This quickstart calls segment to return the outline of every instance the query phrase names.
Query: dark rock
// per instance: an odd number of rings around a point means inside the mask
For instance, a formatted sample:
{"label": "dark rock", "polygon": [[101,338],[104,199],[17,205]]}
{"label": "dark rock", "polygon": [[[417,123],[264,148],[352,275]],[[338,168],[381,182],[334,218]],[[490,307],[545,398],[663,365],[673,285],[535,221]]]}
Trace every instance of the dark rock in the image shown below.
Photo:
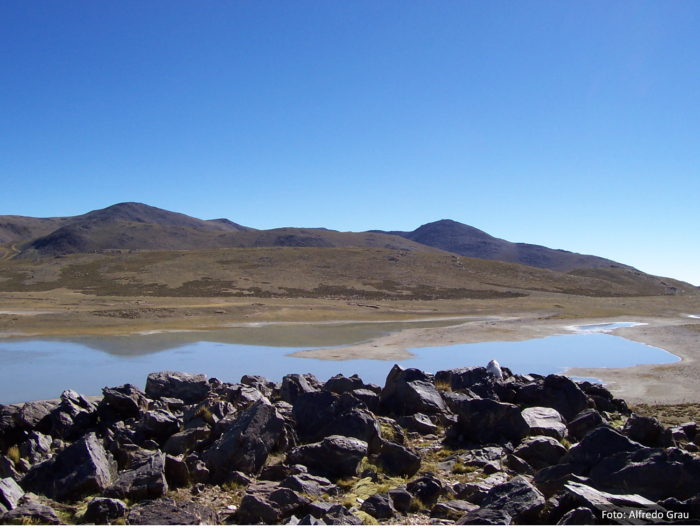
{"label": "dark rock", "polygon": [[111,484],[117,473],[117,466],[110,454],[106,452],[94,433],[89,433],[51,459],[34,466],[20,482],[24,490],[33,492],[56,500],[71,499],[92,494],[98,494]]}
{"label": "dark rock", "polygon": [[185,407],[185,403],[180,399],[166,397],[162,397],[158,400],[164,404],[165,404],[170,412],[177,412],[182,411]]}
{"label": "dark rock", "polygon": [[518,474],[522,474],[527,475],[534,476],[535,472],[534,470],[527,462],[513,454],[508,454],[506,457],[506,462],[509,469]]}
{"label": "dark rock", "polygon": [[494,400],[499,400],[495,387],[501,383],[487,368],[479,366],[472,366],[441,371],[436,372],[435,379],[436,383],[440,383],[449,384],[452,391],[469,390],[481,398],[488,398]]}
{"label": "dark rock", "polygon": [[362,520],[358,517],[354,515],[345,507],[341,505],[334,505],[323,517],[322,519],[326,525],[362,525]]}
{"label": "dark rock", "polygon": [[189,469],[186,463],[182,458],[182,456],[176,457],[170,455],[166,455],[165,464],[165,474],[168,487],[175,488],[185,487],[189,485],[190,479]]}
{"label": "dark rock", "polygon": [[506,512],[502,510],[486,508],[481,508],[465,515],[456,522],[457,525],[510,525],[512,520],[510,515]]}
{"label": "dark rock", "polygon": [[545,468],[539,471],[534,478],[534,482],[538,489],[548,498],[553,496],[562,492],[566,483],[575,482],[584,483],[589,480],[581,475],[586,474],[588,468],[586,464],[561,464]]}
{"label": "dark rock", "polygon": [[97,497],[89,501],[85,514],[82,521],[85,523],[90,523],[98,525],[107,525],[116,520],[125,516],[128,509],[125,503],[117,499]]}
{"label": "dark rock", "polygon": [[460,457],[461,461],[468,466],[475,466],[481,468],[483,468],[490,463],[495,462],[500,462],[500,460],[506,456],[506,451],[501,447],[491,446],[493,447],[486,447],[465,451]]}
{"label": "dark rock", "polygon": [[300,465],[291,465],[279,464],[271,465],[264,467],[260,475],[259,479],[265,481],[281,481],[290,476],[305,473],[307,472],[307,468]]}
{"label": "dark rock", "polygon": [[21,457],[33,464],[37,463],[47,458],[51,449],[52,440],[50,436],[45,435],[39,432],[33,431],[28,434],[28,438],[19,447]]}
{"label": "dark rock", "polygon": [[304,375],[298,374],[292,374],[283,377],[280,393],[283,400],[291,404],[295,404],[297,398],[301,395],[318,390],[319,383],[313,375],[309,374]]}
{"label": "dark rock", "polygon": [[575,416],[574,419],[569,422],[567,426],[569,433],[573,438],[579,441],[587,434],[599,426],[603,424],[603,420],[599,412],[594,409],[590,408],[582,411]]}
{"label": "dark rock", "polygon": [[491,489],[508,481],[509,477],[507,473],[502,472],[491,475],[487,479],[471,482],[459,483],[453,486],[455,496],[457,499],[464,500],[479,505],[483,502]]}
{"label": "dark rock", "polygon": [[320,442],[299,447],[291,451],[287,457],[287,462],[293,464],[302,464],[315,474],[332,477],[354,476],[358,474],[358,468],[361,461],[367,454],[367,443],[356,439],[339,436],[331,436]]}
{"label": "dark rock", "polygon": [[443,485],[441,481],[432,475],[428,474],[407,484],[407,491],[411,493],[414,496],[420,499],[423,504],[430,505],[436,502],[443,490]]}
{"label": "dark rock", "polygon": [[600,522],[589,508],[584,507],[580,507],[570,511],[563,516],[557,525],[598,525]]}
{"label": "dark rock", "polygon": [[308,514],[302,518],[298,523],[298,525],[327,525],[323,521],[323,520],[318,519],[313,516],[309,514]]}
{"label": "dark rock", "polygon": [[324,494],[328,494],[333,495],[337,493],[337,487],[331,483],[328,479],[304,473],[287,477],[281,481],[280,486],[286,488],[302,493],[307,496],[312,498],[317,499]]}
{"label": "dark rock", "polygon": [[271,397],[276,389],[276,385],[265,377],[259,376],[244,375],[241,379],[241,384],[244,385],[250,386],[255,388],[266,397]]}
{"label": "dark rock", "polygon": [[634,452],[619,452],[599,462],[590,472],[590,477],[595,487],[603,491],[619,494],[623,493],[638,494],[654,501],[672,497],[685,500],[700,493],[700,459],[682,450],[675,448],[666,450],[662,449],[643,448]]}
{"label": "dark rock", "polygon": [[371,496],[364,501],[362,505],[361,510],[374,517],[375,519],[380,520],[392,518],[396,514],[391,497],[388,493],[379,493]]}
{"label": "dark rock", "polygon": [[0,517],[0,523],[7,525],[20,525],[26,519],[32,520],[34,523],[50,525],[60,525],[61,521],[56,512],[52,508],[34,501],[24,503],[16,508],[9,511]]}
{"label": "dark rock", "polygon": [[443,502],[436,503],[431,510],[430,515],[431,518],[444,519],[457,521],[467,513],[477,510],[479,507],[469,502],[462,500],[452,500]]}
{"label": "dark rock", "polygon": [[211,433],[211,429],[208,425],[203,427],[190,429],[174,434],[168,439],[163,448],[163,451],[168,454],[175,455],[185,454],[193,448],[198,442],[208,438]]}
{"label": "dark rock", "polygon": [[20,498],[24,495],[24,491],[19,486],[13,478],[7,478],[0,480],[0,504],[5,506],[6,510],[11,510],[17,507]]}
{"label": "dark rock", "polygon": [[52,409],[50,413],[51,421],[51,436],[65,440],[74,440],[81,436],[89,427],[93,426],[97,418],[96,407],[86,398],[71,390],[66,390],[61,396],[61,403]]}
{"label": "dark rock", "polygon": [[104,405],[111,407],[121,418],[138,418],[141,411],[148,411],[148,401],[144,392],[135,386],[128,384],[120,386],[111,388],[103,388],[102,392],[104,397],[103,400]]}
{"label": "dark rock", "polygon": [[383,441],[378,458],[382,466],[390,474],[396,476],[403,476],[410,477],[417,473],[420,468],[421,462],[421,457],[413,450],[393,442],[387,441]]}
{"label": "dark rock", "polygon": [[570,463],[583,465],[590,469],[595,466],[606,457],[622,452],[634,452],[644,447],[642,445],[633,441],[622,435],[612,428],[606,425],[603,425],[588,433],[579,443],[572,446],[569,451],[561,460],[562,464]]}
{"label": "dark rock", "polygon": [[396,420],[398,424],[410,432],[415,432],[424,435],[433,434],[437,432],[437,427],[426,415],[419,413],[413,415],[400,417]]}
{"label": "dark rock", "polygon": [[179,372],[164,371],[160,372],[148,374],[145,392],[149,399],[157,399],[164,397],[180,399],[186,404],[194,404],[204,400],[207,396],[211,387],[205,375],[199,374],[190,374]]}
{"label": "dark rock", "polygon": [[244,385],[240,385],[230,401],[238,410],[245,410],[259,400],[264,397],[264,394],[255,387]]}
{"label": "dark rock", "polygon": [[556,409],[567,421],[573,420],[576,415],[588,407],[588,399],[586,395],[570,378],[560,375],[549,375],[540,383],[529,384],[520,389],[518,393],[516,403],[521,404],[525,407],[548,407]]}
{"label": "dark rock", "polygon": [[357,374],[353,375],[350,377],[346,377],[340,374],[331,378],[324,384],[323,389],[337,394],[341,394],[364,388],[364,383]]}
{"label": "dark rock", "polygon": [[396,421],[388,417],[378,416],[377,418],[380,424],[380,428],[382,439],[402,445],[405,443],[405,435],[403,430]]}
{"label": "dark rock", "polygon": [[375,414],[379,412],[379,396],[374,392],[368,389],[356,389],[351,392],[352,396],[364,403],[368,410]]}
{"label": "dark rock", "polygon": [[290,489],[278,487],[277,483],[265,482],[259,482],[248,488],[236,515],[237,523],[243,525],[262,524],[275,524],[285,518],[298,513],[304,508],[311,503],[310,500]]}
{"label": "dark rock", "polygon": [[[634,494],[615,495],[603,492],[584,484],[574,483],[564,485],[569,495],[573,497],[580,507],[584,507],[590,509],[596,516],[596,518],[602,518],[604,512],[608,513],[613,510],[627,517],[633,510],[636,513],[643,511],[650,514],[652,513],[663,514],[664,508],[644,497]],[[627,524],[631,521],[627,519]]]}
{"label": "dark rock", "polygon": [[566,489],[562,489],[565,491],[560,494],[548,498],[542,513],[540,516],[539,523],[543,525],[556,525],[566,513],[580,506],[577,500]]}
{"label": "dark rock", "polygon": [[12,460],[5,456],[1,456],[0,459],[0,479],[11,478],[17,482],[21,481],[21,475],[16,469],[14,464]]}
{"label": "dark rock", "polygon": [[104,491],[104,496],[121,499],[127,499],[136,502],[148,499],[156,499],[163,495],[167,492],[167,484],[165,474],[165,456],[159,451],[155,452],[143,451],[134,458],[127,470],[120,472],[114,483]]}
{"label": "dark rock", "polygon": [[13,405],[6,406],[0,404],[0,451],[4,452],[10,447],[23,441],[25,436],[23,427],[17,421],[17,416],[20,411],[20,407]]}
{"label": "dark rock", "polygon": [[219,519],[215,511],[206,506],[187,501],[176,501],[170,498],[161,498],[156,500],[145,501],[132,508],[127,519],[129,525],[219,525]]}
{"label": "dark rock", "polygon": [[491,489],[480,506],[496,510],[501,510],[506,512],[512,519],[515,524],[530,523],[534,523],[545,504],[545,499],[543,495],[525,479],[518,476],[509,482],[496,486]]}
{"label": "dark rock", "polygon": [[632,440],[649,447],[663,447],[663,437],[665,429],[663,425],[655,418],[638,416],[633,413],[623,428],[623,434]]}
{"label": "dark rock", "polygon": [[393,505],[396,510],[402,513],[408,513],[411,509],[414,497],[411,493],[408,492],[405,486],[402,486],[389,490],[388,493],[392,500]]}
{"label": "dark rock", "polygon": [[380,398],[380,409],[396,417],[418,413],[424,413],[429,415],[446,413],[447,409],[445,404],[434,384],[432,377],[414,368],[405,369],[398,365],[394,365],[388,376]]}
{"label": "dark rock", "polygon": [[522,415],[524,419],[530,427],[530,435],[535,435],[546,436],[554,438],[560,441],[567,435],[567,429],[566,422],[559,412],[553,408],[537,407],[531,407],[523,410]]}
{"label": "dark rock", "polygon": [[173,414],[165,410],[159,410],[157,411],[149,411],[143,412],[138,424],[138,431],[148,438],[154,439],[158,442],[164,442],[171,436],[179,431],[182,425],[181,421]]}
{"label": "dark rock", "polygon": [[457,429],[463,438],[477,442],[481,444],[492,442],[507,441],[518,443],[529,434],[529,427],[517,406],[488,399],[470,399],[465,397],[455,402],[458,419]]}
{"label": "dark rock", "polygon": [[536,470],[538,470],[558,464],[560,459],[567,453],[566,448],[556,440],[550,437],[540,436],[526,438],[515,450],[514,455],[524,460]]}
{"label": "dark rock", "polygon": [[58,405],[60,401],[52,400],[48,401],[41,401],[25,403],[19,412],[16,417],[17,424],[26,430],[36,430],[45,434],[49,433],[51,426],[51,419],[50,414],[53,409]]}
{"label": "dark rock", "polygon": [[250,474],[258,473],[264,464],[269,454],[278,442],[284,427],[284,420],[277,412],[275,407],[264,397],[245,411],[231,423],[221,438],[216,441],[203,457],[210,472],[213,481],[218,483],[225,481],[231,471],[238,471]]}

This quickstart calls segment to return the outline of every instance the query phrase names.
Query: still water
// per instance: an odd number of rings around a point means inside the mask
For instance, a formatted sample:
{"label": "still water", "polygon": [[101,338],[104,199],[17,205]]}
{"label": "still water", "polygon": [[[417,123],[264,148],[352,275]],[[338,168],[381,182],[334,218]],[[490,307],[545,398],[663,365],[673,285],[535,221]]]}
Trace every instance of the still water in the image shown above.
{"label": "still water", "polygon": [[[317,347],[330,347],[362,341],[397,330],[395,324],[384,327],[378,324],[329,325],[259,327],[255,332],[234,329],[214,332],[170,333],[102,338],[88,337],[65,339],[44,339],[16,338],[0,340],[0,403],[5,404],[58,397],[63,390],[70,388],[87,395],[99,395],[103,387],[131,383],[143,388],[148,373],[167,370],[201,373],[229,382],[238,382],[243,374],[263,375],[275,381],[290,373],[312,373],[323,381],[337,374],[359,374],[364,381],[383,385],[394,361],[364,360],[330,361],[287,356],[292,353]],[[559,373],[570,367],[614,367],[675,362],[679,358],[663,350],[602,333],[584,333],[517,342],[495,342],[410,349],[416,357],[399,362],[405,367],[415,367],[428,372],[471,365],[485,365],[494,358],[517,373]],[[454,325],[465,322],[441,320],[440,325]],[[422,322],[421,327],[435,326],[437,322]]]}

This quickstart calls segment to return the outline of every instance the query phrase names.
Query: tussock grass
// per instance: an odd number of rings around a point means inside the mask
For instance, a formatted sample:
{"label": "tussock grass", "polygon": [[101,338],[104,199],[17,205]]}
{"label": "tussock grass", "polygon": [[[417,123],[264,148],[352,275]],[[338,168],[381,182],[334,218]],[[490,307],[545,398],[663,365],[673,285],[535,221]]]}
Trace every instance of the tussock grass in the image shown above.
{"label": "tussock grass", "polygon": [[19,447],[16,445],[9,447],[6,454],[9,459],[12,460],[16,466],[19,462],[20,458],[20,454]]}

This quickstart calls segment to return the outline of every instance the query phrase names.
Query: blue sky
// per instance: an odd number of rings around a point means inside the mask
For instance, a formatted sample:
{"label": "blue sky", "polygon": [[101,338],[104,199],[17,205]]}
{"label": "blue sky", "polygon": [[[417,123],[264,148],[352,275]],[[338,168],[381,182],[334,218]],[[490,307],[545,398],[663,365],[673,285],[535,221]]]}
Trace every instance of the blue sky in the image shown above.
{"label": "blue sky", "polygon": [[608,257],[652,273],[700,284],[700,206],[700,4],[696,1],[398,1],[192,2],[176,1],[7,1],[0,3],[0,214],[39,216],[75,215],[123,201],[136,201],[202,218],[226,218],[257,228],[322,226],[340,230],[409,229],[449,217],[514,242],[528,242]]}

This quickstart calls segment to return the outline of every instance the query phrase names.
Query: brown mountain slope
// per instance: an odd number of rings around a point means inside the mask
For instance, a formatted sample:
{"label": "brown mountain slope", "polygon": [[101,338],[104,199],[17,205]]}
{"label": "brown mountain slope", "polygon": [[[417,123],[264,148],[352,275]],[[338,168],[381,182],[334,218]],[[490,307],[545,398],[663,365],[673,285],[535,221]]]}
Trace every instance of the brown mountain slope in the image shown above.
{"label": "brown mountain slope", "polygon": [[603,258],[560,250],[554,250],[543,246],[521,243],[514,243],[494,237],[473,227],[450,220],[442,220],[421,226],[412,232],[381,232],[397,235],[416,242],[467,257],[473,257],[521,264],[558,271],[567,271],[583,268],[606,268],[617,267],[630,269],[631,267]]}

